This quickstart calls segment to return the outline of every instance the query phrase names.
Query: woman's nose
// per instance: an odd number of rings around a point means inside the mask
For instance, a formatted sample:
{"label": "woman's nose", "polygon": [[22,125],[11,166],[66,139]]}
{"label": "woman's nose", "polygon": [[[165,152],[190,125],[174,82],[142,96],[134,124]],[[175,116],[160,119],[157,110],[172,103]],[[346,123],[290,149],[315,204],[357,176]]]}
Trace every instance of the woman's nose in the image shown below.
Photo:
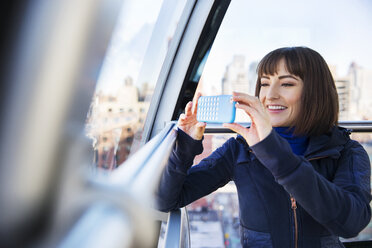
{"label": "woman's nose", "polygon": [[270,85],[266,95],[267,100],[268,99],[278,99],[280,96],[279,92],[276,86],[274,85]]}

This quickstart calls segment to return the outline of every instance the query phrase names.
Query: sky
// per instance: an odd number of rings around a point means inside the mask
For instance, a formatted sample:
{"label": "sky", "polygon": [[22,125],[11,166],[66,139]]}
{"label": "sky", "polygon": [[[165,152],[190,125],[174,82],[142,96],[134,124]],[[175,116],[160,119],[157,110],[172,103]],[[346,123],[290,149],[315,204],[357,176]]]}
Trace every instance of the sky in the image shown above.
{"label": "sky", "polygon": [[[340,76],[346,74],[349,64],[354,61],[362,67],[372,69],[372,34],[371,30],[372,22],[372,0],[313,0],[309,1],[289,0],[262,0],[258,1],[238,0],[232,0],[216,38],[211,51],[204,70],[205,80],[211,84],[220,83],[227,64],[231,62],[235,54],[245,55],[247,64],[261,59],[265,54],[279,47],[288,46],[307,46],[319,52],[330,65],[336,65]],[[99,81],[97,89],[101,89],[114,92],[123,82],[125,77],[131,76],[136,84],[140,70],[147,71],[141,68],[144,56],[151,37],[152,31],[162,4],[173,0],[129,0],[124,2],[124,10],[118,23],[117,30],[113,37]]]}
{"label": "sky", "polygon": [[101,91],[108,93],[115,94],[118,88],[123,85],[124,79],[129,76],[135,81],[141,68],[143,59],[151,36],[153,27],[156,21],[161,7],[162,1],[140,0],[129,0],[123,2],[121,13],[118,18],[118,22],[113,33],[99,77],[96,91]]}
{"label": "sky", "polygon": [[233,54],[240,54],[245,55],[247,63],[258,61],[267,53],[277,48],[285,46],[307,46],[319,52],[325,59],[329,65],[336,65],[339,76],[345,75],[351,62],[355,62],[363,67],[372,69],[372,34],[371,30],[372,20],[372,0],[314,0],[310,1],[286,0],[276,1],[262,0],[258,1],[232,0],[211,50],[204,72],[206,83],[220,82],[227,64],[231,62]]}

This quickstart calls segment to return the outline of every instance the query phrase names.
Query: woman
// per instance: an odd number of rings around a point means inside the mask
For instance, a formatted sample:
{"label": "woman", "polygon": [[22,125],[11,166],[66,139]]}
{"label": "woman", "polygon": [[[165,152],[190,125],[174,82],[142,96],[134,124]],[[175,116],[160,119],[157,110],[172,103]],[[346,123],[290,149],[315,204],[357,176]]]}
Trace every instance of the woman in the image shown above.
{"label": "woman", "polygon": [[350,139],[348,130],[338,127],[338,97],[332,76],[324,59],[315,51],[305,47],[293,47],[274,50],[264,57],[258,66],[258,76],[256,88],[256,97],[241,93],[234,93],[233,98],[237,103],[236,108],[242,109],[250,116],[252,123],[248,129],[236,123],[223,125],[240,134],[237,138],[232,138],[197,165],[192,166],[194,157],[202,152],[202,139],[206,123],[198,123],[196,119],[196,102],[187,104],[185,112],[179,119],[177,141],[161,180],[158,195],[159,208],[164,211],[180,208],[210,193],[232,180],[236,183],[239,200],[241,231],[241,240],[243,247],[273,247],[277,248],[298,247],[343,247],[338,237],[350,238],[357,235],[370,221],[371,213],[369,203],[371,199],[370,188],[370,162],[367,154],[359,143]]}

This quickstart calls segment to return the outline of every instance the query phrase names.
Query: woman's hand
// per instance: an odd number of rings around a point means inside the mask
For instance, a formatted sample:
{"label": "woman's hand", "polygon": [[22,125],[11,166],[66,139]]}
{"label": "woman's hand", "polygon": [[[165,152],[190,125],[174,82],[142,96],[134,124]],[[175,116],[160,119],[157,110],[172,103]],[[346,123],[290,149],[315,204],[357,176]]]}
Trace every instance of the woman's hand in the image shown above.
{"label": "woman's hand", "polygon": [[197,108],[198,100],[202,93],[198,93],[194,99],[194,101],[187,104],[185,108],[185,113],[180,115],[180,117],[178,121],[178,127],[187,134],[191,137],[196,140],[201,140],[203,136],[206,125],[206,123],[200,122],[198,122],[196,117],[197,115]]}
{"label": "woman's hand", "polygon": [[269,115],[261,102],[257,97],[251,96],[247,94],[234,92],[233,95],[233,101],[237,102],[236,107],[243,110],[248,114],[251,119],[252,124],[250,128],[246,128],[236,123],[226,123],[222,125],[238,133],[243,136],[249,145],[252,146],[261,141],[269,135],[272,129]]}

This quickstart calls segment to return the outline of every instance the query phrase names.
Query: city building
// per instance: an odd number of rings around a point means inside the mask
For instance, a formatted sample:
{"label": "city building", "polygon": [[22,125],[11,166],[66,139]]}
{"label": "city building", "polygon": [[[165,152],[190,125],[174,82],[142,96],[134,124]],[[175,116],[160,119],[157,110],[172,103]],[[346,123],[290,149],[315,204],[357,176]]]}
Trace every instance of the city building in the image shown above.
{"label": "city building", "polygon": [[372,69],[366,69],[360,66],[354,62],[350,64],[348,76],[349,75],[351,87],[350,98],[350,110],[351,114],[350,119],[356,120],[360,119],[367,120],[372,118],[372,99],[370,95],[372,91],[372,85],[371,81],[372,75]]}
{"label": "city building", "polygon": [[339,120],[367,120],[372,118],[372,100],[370,96],[370,92],[372,92],[372,85],[370,81],[372,77],[372,70],[365,69],[354,62],[353,61],[350,65],[348,73],[346,76],[341,76],[337,74],[337,70],[336,66],[329,66],[334,79],[338,94],[339,98]]}
{"label": "city building", "polygon": [[248,74],[247,69],[245,65],[245,56],[243,55],[235,55],[232,62],[226,66],[226,70],[223,77],[222,82],[222,94],[231,94],[232,91],[247,92],[249,92],[249,85]]}
{"label": "city building", "polygon": [[336,88],[338,93],[339,105],[339,120],[347,120],[349,119],[351,114],[350,109],[351,102],[350,99],[350,79],[349,75],[344,76],[344,77],[340,76],[337,72],[337,67],[333,65],[329,65],[329,68],[331,72],[334,79]]}
{"label": "city building", "polygon": [[146,84],[139,90],[133,83],[132,79],[129,77],[124,80],[123,86],[118,89],[115,95],[105,94],[101,92],[96,93],[92,102],[90,110],[88,114],[86,129],[88,137],[92,138],[95,152],[94,161],[97,167],[110,170],[115,168],[124,162],[129,156],[132,151],[139,149],[139,142],[133,142],[138,139],[142,130],[148,107],[149,107],[150,96],[153,88]]}
{"label": "city building", "polygon": [[[252,93],[252,88],[254,89],[255,81],[250,80],[253,76],[248,73],[252,71],[246,68],[245,61],[245,55],[234,55],[231,63],[226,66],[226,70],[223,77],[222,82],[222,94],[232,94],[233,91],[241,92],[250,94],[254,94],[254,90]],[[235,121],[242,122],[246,122],[250,121],[246,114],[242,110],[237,110],[236,117]],[[252,87],[252,85],[253,81],[254,83]]]}
{"label": "city building", "polygon": [[251,62],[248,69],[248,74],[249,86],[248,93],[252,95],[256,94],[255,93],[255,89],[257,80],[257,71],[258,61],[253,61],[255,62]]}

